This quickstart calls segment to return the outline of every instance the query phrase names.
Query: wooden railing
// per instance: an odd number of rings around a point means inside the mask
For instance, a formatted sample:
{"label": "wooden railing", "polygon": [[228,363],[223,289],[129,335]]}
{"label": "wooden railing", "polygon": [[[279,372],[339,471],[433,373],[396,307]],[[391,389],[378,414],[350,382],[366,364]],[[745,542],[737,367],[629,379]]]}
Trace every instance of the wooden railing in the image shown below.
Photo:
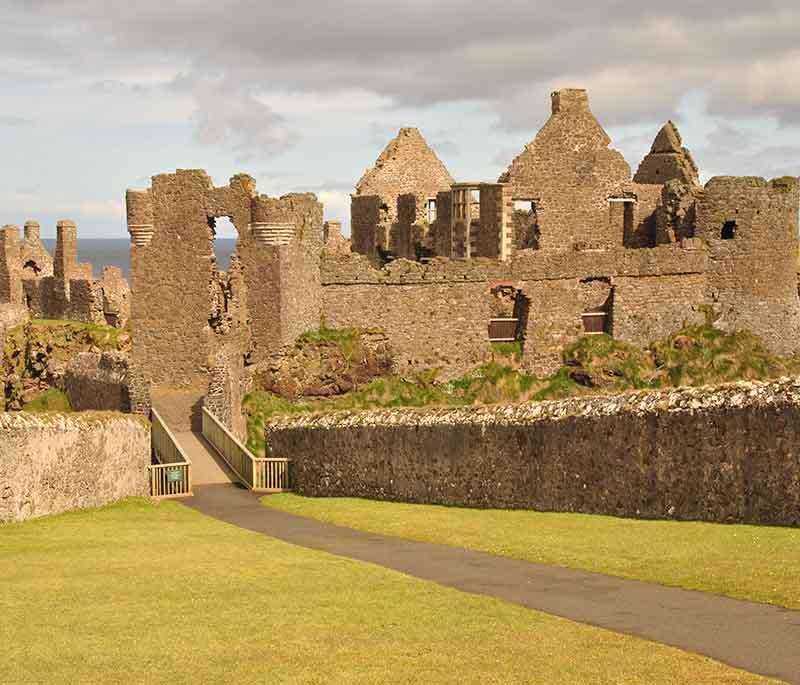
{"label": "wooden railing", "polygon": [[183,497],[192,495],[192,482],[191,463],[156,410],[153,408],[151,415],[151,443],[152,455],[158,463],[149,467],[150,483],[150,492],[152,497]]}
{"label": "wooden railing", "polygon": [[290,489],[289,458],[257,458],[231,434],[228,430],[205,406],[202,411],[202,434],[237,476],[243,485],[254,491],[263,492],[282,492]]}

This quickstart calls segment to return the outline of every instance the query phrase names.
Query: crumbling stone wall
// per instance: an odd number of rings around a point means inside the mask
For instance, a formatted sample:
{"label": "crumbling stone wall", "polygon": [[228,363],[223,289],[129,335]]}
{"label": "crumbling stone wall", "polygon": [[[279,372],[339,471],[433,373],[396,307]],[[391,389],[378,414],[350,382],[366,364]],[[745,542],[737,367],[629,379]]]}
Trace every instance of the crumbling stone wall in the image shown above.
{"label": "crumbling stone wall", "polygon": [[[153,385],[194,388],[203,396],[214,378],[215,396],[230,399],[236,394],[219,388],[238,376],[245,359],[251,364],[260,361],[307,330],[318,328],[321,320],[320,261],[323,245],[322,207],[314,195],[293,193],[277,199],[257,194],[254,180],[245,174],[233,177],[228,186],[215,187],[203,170],[179,170],[173,174],[155,176],[149,191],[127,191],[128,223],[132,239],[131,268],[134,297],[131,315],[133,350],[131,377],[132,406],[138,411],[146,410]],[[236,248],[227,274],[218,271],[213,248],[215,218],[228,216],[238,231]],[[238,411],[230,406],[224,413],[232,417],[229,427],[238,431]]]}
{"label": "crumbling stone wall", "polygon": [[623,188],[631,179],[630,167],[619,152],[609,149],[610,139],[591,112],[586,90],[566,89],[552,93],[552,116],[535,138],[512,163],[498,181],[510,183],[513,200],[536,200],[541,249],[570,249],[574,244],[609,248],[620,244],[609,230],[608,198],[619,196]]}
{"label": "crumbling stone wall", "polygon": [[800,345],[800,301],[797,290],[798,240],[798,209],[800,198],[797,179],[792,177],[780,178],[769,182],[757,177],[716,177],[709,182],[697,204],[697,220],[695,236],[709,246],[708,278],[716,325],[725,330],[748,330],[761,337],[772,351],[783,354],[793,353]]}
{"label": "crumbling stone wall", "polygon": [[633,180],[641,184],[663,184],[671,180],[676,180],[689,185],[699,185],[699,176],[698,169],[689,150],[682,145],[682,140],[679,132],[673,121],[668,121],[659,132],[651,148],[650,152],[642,161]]}
{"label": "crumbling stone wall", "polygon": [[445,505],[585,513],[641,518],[693,520],[797,526],[800,516],[800,381],[785,380],[766,384],[738,383],[716,389],[695,388],[515,405],[414,410],[407,409],[285,417],[274,420],[265,431],[270,454],[292,457],[294,488],[305,496],[344,496]]}
{"label": "crumbling stone wall", "polygon": [[19,304],[23,303],[22,278],[22,267],[19,240],[19,227],[11,225],[7,225],[0,228],[0,303]]}
{"label": "crumbling stone wall", "polygon": [[0,231],[0,302],[24,303],[33,318],[68,319],[90,323],[107,324],[123,327],[127,321],[129,306],[129,288],[119,269],[106,267],[103,280],[94,280],[91,265],[78,263],[77,227],[71,220],[60,220],[57,225],[56,257],[52,259],[41,241],[39,223],[32,221],[25,222],[25,240],[20,245],[18,228],[10,225]]}
{"label": "crumbling stone wall", "polygon": [[64,376],[64,390],[73,409],[77,411],[85,411],[89,410],[130,412],[129,382],[128,375],[129,363],[127,354],[115,352],[85,352],[79,354],[68,364]]}
{"label": "crumbling stone wall", "polygon": [[147,467],[150,463],[150,426],[141,419],[112,414],[52,415],[21,413],[0,413],[0,503],[0,522],[19,521],[81,508],[100,506],[131,496],[147,496],[149,492]]}
{"label": "crumbling stone wall", "polygon": [[[560,252],[527,250],[517,253],[508,263],[493,259],[453,260],[435,259],[426,265],[398,259],[379,271],[365,257],[325,258],[322,264],[322,307],[327,325],[335,328],[380,326],[385,330],[401,371],[440,367],[444,378],[454,376],[487,359],[491,348],[488,336],[488,325],[492,315],[492,290],[504,284],[521,291],[528,304],[526,319],[522,327],[524,366],[534,373],[550,374],[561,365],[561,350],[584,333],[582,314],[604,303],[614,289],[610,304],[611,333],[640,344],[653,341],[681,327],[682,321],[703,321],[702,305],[708,302],[704,276],[709,259],[706,250],[665,246],[652,249]],[[603,284],[602,303],[588,293],[597,290],[597,283]]]}
{"label": "crumbling stone wall", "polygon": [[48,277],[53,275],[54,264],[52,258],[42,242],[40,235],[40,223],[30,220],[25,222],[24,229],[24,239],[22,243],[21,255],[23,266],[23,279]]}
{"label": "crumbling stone wall", "polygon": [[[404,226],[418,225],[420,235],[427,235],[429,228],[427,213],[427,201],[436,197],[438,192],[447,190],[454,181],[445,167],[416,128],[402,128],[394,139],[390,141],[376,161],[375,165],[366,171],[357,184],[351,205],[351,224],[353,251],[375,257],[378,248],[384,251],[391,251],[391,234],[393,227],[399,228],[398,198],[403,195],[412,194],[416,197],[415,218],[411,222],[407,216]],[[360,198],[371,198],[362,202]],[[408,255],[406,250],[401,256]]]}

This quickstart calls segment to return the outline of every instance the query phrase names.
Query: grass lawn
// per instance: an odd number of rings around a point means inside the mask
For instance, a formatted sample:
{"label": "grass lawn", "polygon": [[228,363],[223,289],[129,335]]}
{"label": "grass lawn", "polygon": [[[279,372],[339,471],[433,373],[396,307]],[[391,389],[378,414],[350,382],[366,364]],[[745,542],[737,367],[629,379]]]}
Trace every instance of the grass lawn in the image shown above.
{"label": "grass lawn", "polygon": [[545,615],[488,598],[466,594],[374,566],[299,548],[209,519],[178,504],[130,500],[119,505],[0,527],[0,671],[3,683],[297,683],[625,683],[758,683],[771,682],[678,650]]}
{"label": "grass lawn", "polygon": [[339,498],[306,498],[290,494],[267,496],[261,500],[268,506],[347,527],[428,542],[440,543],[533,561],[710,592],[800,609],[800,529],[667,521],[643,521],[577,514],[561,514],[527,511],[481,510]]}

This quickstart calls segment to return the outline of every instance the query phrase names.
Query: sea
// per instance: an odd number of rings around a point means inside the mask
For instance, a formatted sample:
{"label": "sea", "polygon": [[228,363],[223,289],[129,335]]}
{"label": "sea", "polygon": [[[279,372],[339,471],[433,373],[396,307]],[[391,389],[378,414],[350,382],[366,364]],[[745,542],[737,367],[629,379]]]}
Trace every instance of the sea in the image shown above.
{"label": "sea", "polygon": [[[116,266],[122,270],[126,278],[130,278],[130,264],[129,259],[130,243],[129,239],[112,239],[78,238],[78,261],[92,264],[94,277],[99,278],[102,274],[102,267],[107,266]],[[217,238],[214,243],[215,252],[219,270],[223,271],[227,270],[236,242],[234,238]],[[50,253],[54,256],[56,238],[43,238],[42,241]]]}

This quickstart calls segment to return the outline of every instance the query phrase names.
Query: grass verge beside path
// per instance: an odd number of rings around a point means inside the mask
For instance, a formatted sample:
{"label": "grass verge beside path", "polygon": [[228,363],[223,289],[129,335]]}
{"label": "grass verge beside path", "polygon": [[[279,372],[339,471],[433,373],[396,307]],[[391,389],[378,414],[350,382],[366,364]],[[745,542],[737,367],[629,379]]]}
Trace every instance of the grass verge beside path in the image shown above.
{"label": "grass verge beside path", "polygon": [[667,521],[646,521],[577,514],[562,514],[527,511],[485,510],[384,502],[344,498],[304,498],[290,493],[263,497],[262,502],[267,506],[342,526],[415,540],[449,545],[521,559],[713,593],[800,609],[800,529]]}
{"label": "grass verge beside path", "polygon": [[485,597],[462,593],[378,567],[296,547],[210,519],[178,504],[131,500],[115,506],[0,527],[0,667],[3,683],[64,682],[228,683],[281,682],[304,683],[547,683],[551,685],[597,683],[774,683],[685,652],[546,615]]}

